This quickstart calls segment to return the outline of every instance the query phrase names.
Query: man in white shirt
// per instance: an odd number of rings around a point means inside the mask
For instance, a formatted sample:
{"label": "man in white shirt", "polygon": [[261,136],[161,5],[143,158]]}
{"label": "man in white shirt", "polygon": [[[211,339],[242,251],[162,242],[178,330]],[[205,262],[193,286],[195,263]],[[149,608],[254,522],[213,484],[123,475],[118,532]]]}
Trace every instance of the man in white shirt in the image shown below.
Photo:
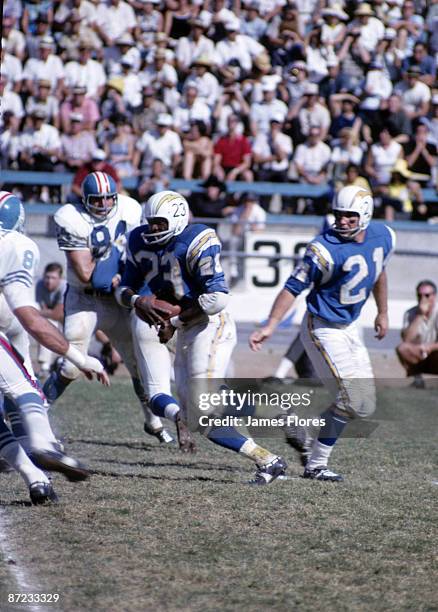
{"label": "man in white shirt", "polygon": [[186,81],[196,85],[198,92],[198,100],[204,101],[211,110],[215,105],[219,98],[220,87],[217,79],[210,71],[212,67],[211,60],[205,56],[200,56],[194,60],[191,66],[192,69]]}
{"label": "man in white shirt", "polygon": [[203,21],[199,19],[194,19],[191,23],[191,34],[187,37],[181,37],[178,41],[175,54],[179,71],[183,73],[187,72],[194,60],[202,56],[213,59],[215,51],[213,42],[205,36],[206,27]]}
{"label": "man in white shirt", "polygon": [[6,51],[4,47],[1,48],[1,75],[7,78],[9,85],[8,87],[14,91],[19,93],[22,87],[23,73],[23,69],[21,61]]}
{"label": "man in white shirt", "polygon": [[108,4],[101,2],[97,8],[96,20],[98,32],[104,43],[107,50],[111,56],[111,48],[117,39],[121,37],[126,33],[132,34],[137,24],[133,8],[128,3],[121,0],[109,0]]}
{"label": "man in white shirt", "polygon": [[0,77],[0,92],[1,106],[0,123],[0,127],[3,127],[3,116],[5,112],[9,112],[13,114],[17,119],[21,120],[24,115],[23,103],[19,95],[15,92],[7,88],[7,78],[2,75]]}
{"label": "man in white shirt", "polygon": [[186,85],[183,99],[173,112],[173,121],[175,130],[180,134],[189,130],[191,121],[201,120],[207,127],[210,124],[211,112],[206,103],[198,98],[198,90],[196,84],[190,81]]}
{"label": "man in white shirt", "polygon": [[330,126],[331,120],[330,114],[327,108],[318,101],[318,85],[314,83],[308,83],[305,87],[303,93],[303,97],[291,111],[289,115],[289,119],[293,118],[297,113],[301,132],[304,136],[308,136],[312,126],[318,126],[321,131],[321,139],[326,138]]}
{"label": "man in white shirt", "polygon": [[262,85],[263,99],[262,103],[255,103],[251,105],[250,118],[251,132],[254,137],[260,132],[267,134],[270,128],[270,121],[273,116],[282,117],[282,121],[285,120],[288,110],[286,104],[282,101],[276,98],[276,88],[274,83],[270,82],[267,82]]}
{"label": "man in white shirt", "polygon": [[422,73],[421,69],[417,66],[411,66],[406,73],[404,81],[396,86],[395,92],[401,95],[403,109],[407,115],[411,120],[420,117],[427,115],[429,109],[431,97],[431,92],[429,87],[419,79]]}
{"label": "man in white shirt", "polygon": [[325,143],[321,141],[321,128],[311,126],[308,137],[305,143],[298,145],[295,153],[294,160],[295,166],[301,182],[317,185],[323,183],[327,178],[326,172],[331,156],[330,148]]}
{"label": "man in white shirt", "polygon": [[249,73],[252,67],[253,58],[263,53],[265,50],[261,44],[247,36],[238,34],[239,30],[239,22],[233,21],[225,25],[227,35],[225,39],[217,43],[216,48],[216,61],[221,71],[226,74],[226,68],[232,60],[236,60],[243,71]]}
{"label": "man in white shirt", "polygon": [[72,61],[67,63],[65,67],[65,75],[66,85],[71,88],[78,86],[85,86],[87,89],[87,96],[91,97],[99,100],[103,92],[106,81],[106,76],[101,64],[91,58],[91,45],[85,41],[82,41],[79,46],[79,56],[78,61]]}
{"label": "man in white shirt", "polygon": [[39,47],[39,58],[30,58],[26,63],[24,69],[23,77],[26,81],[26,89],[35,96],[37,81],[41,79],[45,79],[51,82],[52,93],[60,97],[64,81],[64,68],[61,59],[53,53],[54,47],[54,39],[50,36],[44,36],[41,40]]}
{"label": "man in white shirt", "polygon": [[287,180],[287,174],[289,167],[289,161],[292,155],[293,147],[291,138],[282,132],[283,122],[282,114],[272,116],[270,123],[270,129],[269,134],[259,133],[255,139],[252,150],[255,163],[258,164],[257,179],[262,181],[283,182]]}
{"label": "man in white shirt", "polygon": [[385,31],[385,26],[380,20],[376,18],[370,4],[366,3],[361,3],[355,11],[354,15],[357,19],[357,27],[359,34],[358,40],[359,44],[369,52],[373,54],[379,41],[383,39]]}
{"label": "man in white shirt", "polygon": [[134,166],[140,168],[144,176],[149,177],[151,173],[154,159],[160,159],[168,172],[173,175],[180,161],[183,148],[180,138],[176,132],[170,129],[173,123],[172,115],[161,113],[157,119],[157,131],[145,132],[136,145],[136,150],[134,160]]}

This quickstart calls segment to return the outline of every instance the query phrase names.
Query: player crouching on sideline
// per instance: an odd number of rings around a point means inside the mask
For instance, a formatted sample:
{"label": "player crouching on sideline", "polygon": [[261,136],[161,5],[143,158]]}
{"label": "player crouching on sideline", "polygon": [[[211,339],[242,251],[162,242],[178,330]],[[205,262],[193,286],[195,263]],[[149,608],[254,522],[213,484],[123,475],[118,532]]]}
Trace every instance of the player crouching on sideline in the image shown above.
{"label": "player crouching on sideline", "polygon": [[[197,379],[223,379],[236,341],[235,324],[226,310],[229,294],[220,262],[221,245],[214,230],[203,224],[189,224],[189,207],[185,198],[174,191],[164,191],[154,195],[147,201],[143,213],[143,224],[132,231],[128,239],[126,268],[116,295],[121,304],[134,310],[134,316],[159,329],[159,338],[164,344],[177,332],[175,367],[176,386],[181,405],[170,395],[169,388],[157,388],[151,399],[151,407],[154,413],[174,421],[181,437],[181,427],[189,410],[198,410],[194,405]],[[209,440],[225,448],[241,453],[257,464],[257,472],[252,484],[267,485],[285,472],[286,464],[282,458],[259,446],[251,439],[241,434],[234,427],[214,426],[203,431]]]}
{"label": "player crouching on sideline", "polygon": [[[29,487],[31,500],[36,504],[56,500],[56,495],[48,478],[42,470],[59,471],[72,481],[86,479],[90,473],[81,463],[59,451],[56,440],[49,423],[43,395],[26,369],[21,357],[11,345],[4,334],[0,334],[0,392],[17,404],[29,444],[29,452],[33,463],[0,417],[0,456],[19,472]],[[99,361],[88,355],[84,355],[71,345],[59,331],[41,315],[34,301],[34,275],[39,259],[38,246],[21,232],[24,224],[24,209],[19,199],[11,193],[2,191],[0,195],[0,247],[2,255],[0,262],[0,288],[10,309],[26,331],[37,341],[59,355],[63,356],[91,378],[94,372],[103,384],[108,385],[109,380]]]}
{"label": "player crouching on sideline", "polygon": [[328,469],[327,464],[334,445],[348,421],[356,416],[369,416],[375,410],[375,391],[373,374],[368,352],[361,339],[355,323],[370,293],[374,294],[378,312],[375,322],[376,338],[381,339],[386,335],[388,327],[387,304],[387,280],[384,268],[395,246],[395,233],[382,223],[370,223],[373,212],[372,195],[361,187],[347,186],[340,190],[333,203],[335,225],[316,237],[307,247],[303,261],[297,266],[273,304],[267,325],[251,334],[249,343],[254,352],[260,350],[262,343],[269,338],[301,292],[311,286],[307,299],[307,313],[301,326],[301,338],[318,376],[334,397],[334,403],[320,416],[326,421],[313,445],[303,477],[320,480],[341,481],[343,477]]}
{"label": "player crouching on sideline", "polygon": [[[144,416],[144,431],[165,443],[172,442],[173,438],[164,430],[162,422],[149,410],[149,402],[141,383],[129,327],[129,314],[114,300],[114,291],[119,282],[124,264],[127,233],[139,224],[141,216],[141,208],[138,202],[132,198],[118,194],[115,181],[105,172],[95,172],[87,175],[82,184],[83,199],[80,204],[65,204],[54,214],[59,248],[66,252],[68,288],[65,301],[64,335],[82,354],[86,354],[93,334],[97,328],[106,334],[122,358],[130,374],[135,392],[141,404]],[[48,400],[53,404],[79,375],[78,369],[65,361],[59,370],[53,372],[44,384],[43,390]]]}

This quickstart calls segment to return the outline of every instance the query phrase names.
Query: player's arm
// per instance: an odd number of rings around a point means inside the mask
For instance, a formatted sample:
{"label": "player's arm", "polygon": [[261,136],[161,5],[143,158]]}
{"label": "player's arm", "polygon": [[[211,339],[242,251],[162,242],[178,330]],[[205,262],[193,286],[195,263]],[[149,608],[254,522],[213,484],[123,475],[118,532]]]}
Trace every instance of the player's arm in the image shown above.
{"label": "player's arm", "polygon": [[81,282],[86,284],[90,282],[96,266],[96,262],[90,250],[84,250],[76,250],[66,251],[66,255],[69,266],[72,268],[76,276]]}
{"label": "player's arm", "polygon": [[376,317],[374,327],[376,332],[376,336],[379,340],[384,338],[388,330],[388,302],[387,279],[386,271],[383,270],[377,280],[373,288],[373,293],[376,303],[378,313]]}
{"label": "player's arm", "polygon": [[293,305],[296,297],[288,289],[283,288],[279,293],[276,298],[271,309],[268,320],[265,326],[254,331],[251,335],[249,341],[249,345],[253,351],[259,351],[263,342],[271,337],[280,322],[288,311]]}

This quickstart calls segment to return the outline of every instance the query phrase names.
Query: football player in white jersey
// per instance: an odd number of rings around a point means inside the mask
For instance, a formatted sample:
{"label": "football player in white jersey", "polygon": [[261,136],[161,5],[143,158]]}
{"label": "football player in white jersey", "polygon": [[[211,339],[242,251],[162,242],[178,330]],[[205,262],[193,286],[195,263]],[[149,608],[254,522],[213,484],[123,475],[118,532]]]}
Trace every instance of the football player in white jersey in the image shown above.
{"label": "football player in white jersey", "polygon": [[[141,383],[131,338],[129,315],[114,299],[114,291],[120,280],[120,274],[124,263],[126,235],[132,228],[138,225],[141,217],[141,208],[137,201],[127,196],[117,194],[116,185],[111,176],[102,172],[88,174],[82,185],[83,199],[81,204],[65,204],[55,215],[58,243],[60,249],[65,251],[67,259],[67,279],[68,287],[65,300],[64,334],[81,353],[86,354],[93,332],[98,328],[106,334],[121,356],[132,378],[134,389],[142,405],[145,421],[144,428],[147,433],[156,437],[162,442],[172,442],[172,437],[163,427],[161,420],[152,413],[148,405],[148,398]],[[53,403],[78,376],[78,370],[66,360],[58,371],[54,371],[44,384],[43,390],[49,402]]]}
{"label": "football player in white jersey", "polygon": [[348,185],[339,191],[332,206],[335,219],[334,225],[317,236],[308,246],[302,262],[297,266],[273,304],[267,324],[262,328],[253,332],[249,344],[254,351],[260,350],[262,343],[269,338],[301,292],[310,287],[307,299],[307,313],[302,323],[301,338],[318,376],[333,395],[333,403],[321,416],[323,420],[318,436],[314,441],[304,472],[304,477],[317,480],[340,481],[343,477],[326,467],[333,447],[348,421],[357,416],[369,416],[375,409],[375,390],[373,373],[368,352],[361,338],[356,321],[371,292],[374,296],[378,311],[375,323],[376,338],[382,339],[388,330],[386,264],[395,247],[395,233],[384,224],[371,222],[373,211],[372,195],[362,187]]}
{"label": "football player in white jersey", "polygon": [[[18,407],[28,440],[28,450],[33,462],[0,417],[0,456],[22,475],[29,488],[32,502],[38,504],[57,499],[50,482],[42,469],[62,472],[71,480],[83,480],[89,476],[89,472],[81,463],[59,451],[57,442],[49,423],[42,392],[26,368],[22,358],[11,345],[5,334],[0,333],[0,392],[12,400]],[[40,343],[69,360],[90,377],[94,371],[105,385],[110,383],[98,360],[83,354],[69,344],[63,335],[40,314],[35,303],[33,277],[39,258],[38,246],[21,232],[24,222],[24,210],[20,201],[12,193],[1,191],[0,196],[0,247],[2,255],[0,259],[0,291],[4,296],[8,306],[24,329]]]}
{"label": "football player in white jersey", "polygon": [[[206,423],[199,421],[199,389],[203,388],[216,391],[225,375],[236,340],[235,324],[226,309],[229,293],[220,262],[221,244],[214,230],[202,224],[189,224],[189,207],[185,198],[174,191],[164,191],[152,196],[146,204],[143,214],[143,224],[131,231],[128,240],[126,268],[116,295],[121,304],[133,310],[133,316],[147,322],[156,336],[155,326],[160,327],[159,337],[164,344],[176,333],[175,379],[182,411],[177,401],[170,393],[168,384],[160,386],[159,378],[152,387],[150,404],[154,414],[174,420],[179,430],[182,420],[181,412],[200,428],[209,440],[225,448],[239,453],[255,462],[257,469],[256,475],[250,484],[267,485],[284,473],[287,466],[282,458],[261,447],[229,424]],[[167,303],[168,313],[174,309],[178,314],[165,321]]]}

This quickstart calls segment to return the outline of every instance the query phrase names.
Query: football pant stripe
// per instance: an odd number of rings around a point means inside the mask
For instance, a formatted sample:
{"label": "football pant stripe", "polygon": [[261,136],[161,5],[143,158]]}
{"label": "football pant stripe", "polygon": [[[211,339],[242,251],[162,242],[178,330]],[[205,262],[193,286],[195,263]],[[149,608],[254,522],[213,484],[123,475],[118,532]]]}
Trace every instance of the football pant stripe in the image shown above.
{"label": "football pant stripe", "polygon": [[223,334],[226,320],[224,314],[220,312],[219,319],[219,324],[212,342],[208,359],[207,378],[213,378],[213,375],[218,345]]}

